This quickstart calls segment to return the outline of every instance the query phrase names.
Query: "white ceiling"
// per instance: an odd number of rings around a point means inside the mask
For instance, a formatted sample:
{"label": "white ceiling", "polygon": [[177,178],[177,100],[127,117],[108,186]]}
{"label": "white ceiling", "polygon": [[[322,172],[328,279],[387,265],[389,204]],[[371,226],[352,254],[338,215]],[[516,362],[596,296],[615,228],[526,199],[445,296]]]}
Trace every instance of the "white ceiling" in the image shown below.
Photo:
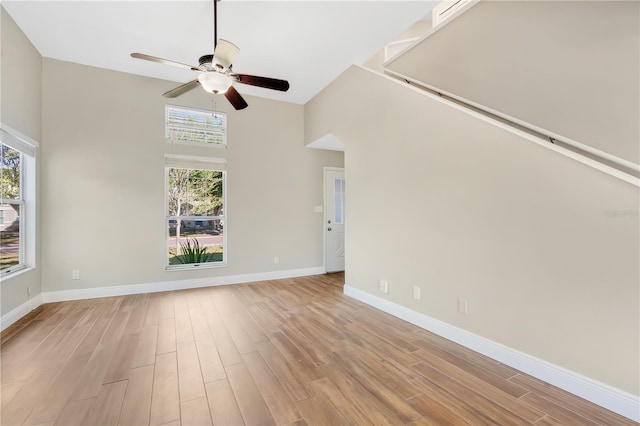
{"label": "white ceiling", "polygon": [[[257,1],[224,0],[218,3],[218,37],[231,41],[241,49],[233,67],[236,72],[284,79],[290,81],[291,89],[285,93],[237,84],[240,93],[304,104],[353,63],[361,64],[410,25],[427,15],[436,2],[420,0],[408,1]],[[197,76],[194,72],[131,58],[130,52],[139,52],[197,66],[199,56],[213,52],[213,0],[149,1],[48,1],[2,0],[3,6],[43,56],[93,66],[174,81],[176,86]]]}

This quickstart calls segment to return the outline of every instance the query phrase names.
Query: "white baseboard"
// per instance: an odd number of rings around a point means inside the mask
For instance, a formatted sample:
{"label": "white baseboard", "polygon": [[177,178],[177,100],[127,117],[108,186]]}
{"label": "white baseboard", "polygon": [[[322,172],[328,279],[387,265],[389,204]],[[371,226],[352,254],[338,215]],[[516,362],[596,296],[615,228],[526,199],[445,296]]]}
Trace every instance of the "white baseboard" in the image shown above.
{"label": "white baseboard", "polygon": [[553,385],[619,414],[640,423],[640,398],[636,396],[537,358],[430,317],[348,285],[344,285],[344,294],[450,340]]}
{"label": "white baseboard", "polygon": [[0,331],[3,331],[11,325],[26,315],[30,312],[38,307],[42,304],[42,296],[43,295],[39,294],[20,305],[0,318]]}
{"label": "white baseboard", "polygon": [[50,292],[41,293],[4,315],[0,319],[0,331],[5,329],[43,303],[47,303],[116,296],[177,290],[235,284],[278,279],[324,274],[324,267],[307,268],[236,275],[183,280],[166,281],[162,282],[81,289]]}
{"label": "white baseboard", "polygon": [[127,295],[158,292],[196,288],[244,283],[268,280],[316,275],[324,273],[324,267],[309,268],[236,275],[182,280],[166,281],[151,283],[91,288],[50,292],[42,293],[42,301],[45,303]]}

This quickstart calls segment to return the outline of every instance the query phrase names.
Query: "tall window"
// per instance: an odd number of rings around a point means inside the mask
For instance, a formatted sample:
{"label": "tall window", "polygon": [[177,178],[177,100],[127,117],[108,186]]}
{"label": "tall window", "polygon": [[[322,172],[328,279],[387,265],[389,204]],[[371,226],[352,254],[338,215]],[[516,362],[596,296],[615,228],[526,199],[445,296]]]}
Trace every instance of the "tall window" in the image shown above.
{"label": "tall window", "polygon": [[[35,249],[35,146],[21,138],[17,131],[8,131],[7,125],[0,129],[0,269],[0,275],[5,276],[24,268],[26,263],[34,263]],[[29,244],[29,251],[25,249]]]}
{"label": "tall window", "polygon": [[226,261],[225,248],[225,216],[224,212],[225,202],[225,171],[203,167],[181,167],[170,165],[166,168],[167,205],[166,223],[168,234],[168,269],[181,269],[194,267],[224,265]]}
{"label": "tall window", "polygon": [[23,264],[22,235],[21,231],[22,215],[24,204],[22,192],[22,153],[3,144],[1,148],[1,189],[0,215],[3,221],[0,225],[0,267],[3,272],[7,272],[19,265]]}
{"label": "tall window", "polygon": [[226,146],[226,116],[224,113],[201,110],[176,107],[167,105],[165,109],[165,135],[168,141],[182,143],[215,146]]}

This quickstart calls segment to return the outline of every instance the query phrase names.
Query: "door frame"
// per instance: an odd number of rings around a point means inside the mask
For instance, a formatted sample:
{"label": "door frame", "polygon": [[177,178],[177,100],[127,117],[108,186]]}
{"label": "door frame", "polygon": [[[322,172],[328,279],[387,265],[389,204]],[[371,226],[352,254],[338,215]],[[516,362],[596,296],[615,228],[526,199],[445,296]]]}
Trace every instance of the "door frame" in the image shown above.
{"label": "door frame", "polygon": [[[327,178],[327,172],[335,171],[344,173],[345,171],[344,167],[325,166],[323,169],[323,203],[322,226],[323,248],[323,265],[324,273],[327,273],[327,241],[325,229],[328,219],[327,214],[327,201],[328,203],[327,190],[328,190],[326,182]],[[345,259],[346,257],[346,250],[345,252]]]}

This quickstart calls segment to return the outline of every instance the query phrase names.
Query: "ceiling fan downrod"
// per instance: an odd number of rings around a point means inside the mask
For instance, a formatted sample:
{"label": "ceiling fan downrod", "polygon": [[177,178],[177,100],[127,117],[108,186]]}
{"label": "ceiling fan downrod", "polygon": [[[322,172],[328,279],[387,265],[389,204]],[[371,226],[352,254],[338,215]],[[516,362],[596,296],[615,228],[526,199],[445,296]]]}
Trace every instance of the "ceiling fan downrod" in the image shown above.
{"label": "ceiling fan downrod", "polygon": [[214,52],[217,45],[218,40],[217,33],[217,2],[221,0],[213,0],[214,20]]}

